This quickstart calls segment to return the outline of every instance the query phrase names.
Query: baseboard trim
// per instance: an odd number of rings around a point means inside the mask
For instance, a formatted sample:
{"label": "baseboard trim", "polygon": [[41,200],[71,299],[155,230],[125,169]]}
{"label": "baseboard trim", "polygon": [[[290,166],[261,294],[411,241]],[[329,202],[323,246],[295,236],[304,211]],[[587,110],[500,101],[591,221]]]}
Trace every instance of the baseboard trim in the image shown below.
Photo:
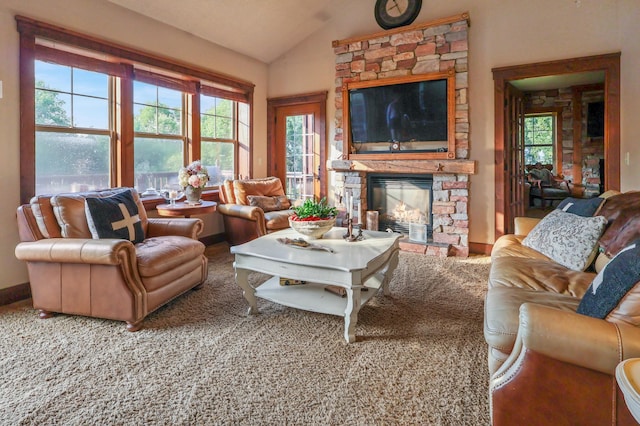
{"label": "baseboard trim", "polygon": [[30,298],[31,296],[30,288],[29,283],[25,283],[3,289],[0,289],[0,306],[7,305],[12,303]]}
{"label": "baseboard trim", "polygon": [[199,237],[199,241],[200,241],[207,246],[219,243],[225,241],[225,235],[224,233],[220,233],[218,234],[211,235],[200,238]]}
{"label": "baseboard trim", "polygon": [[469,246],[470,252],[475,254],[490,255],[492,250],[493,246],[492,244],[480,243],[471,243],[470,241]]}

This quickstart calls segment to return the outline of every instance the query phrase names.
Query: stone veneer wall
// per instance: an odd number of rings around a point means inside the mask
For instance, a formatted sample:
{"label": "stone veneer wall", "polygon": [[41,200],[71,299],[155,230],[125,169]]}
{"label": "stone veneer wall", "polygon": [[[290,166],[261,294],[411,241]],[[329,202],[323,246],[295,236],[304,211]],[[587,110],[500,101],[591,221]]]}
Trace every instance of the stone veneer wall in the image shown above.
{"label": "stone veneer wall", "polygon": [[599,166],[600,160],[605,158],[603,137],[587,137],[587,126],[588,104],[592,102],[604,100],[604,89],[599,89],[582,92],[581,100],[582,106],[581,154],[582,162],[581,166],[582,176],[573,176],[574,163],[573,106],[573,87],[531,92],[524,93],[525,107],[562,107],[562,170],[558,172],[572,182],[582,184],[584,188],[584,196],[589,197],[600,195],[601,178]]}
{"label": "stone veneer wall", "polygon": [[[343,135],[342,128],[343,107],[342,98],[343,85],[353,82],[455,70],[456,89],[455,128],[455,158],[460,159],[469,159],[468,51],[468,20],[464,14],[464,18],[454,22],[416,29],[415,25],[404,32],[377,33],[373,38],[346,43],[333,43],[336,56],[336,102],[334,147],[337,152],[342,152]],[[468,232],[469,228],[468,213],[469,181],[467,174],[433,173],[433,243],[426,248],[426,253],[441,256],[453,255],[466,257],[469,253]],[[347,163],[342,172],[336,173],[335,194],[341,194],[343,187],[353,192],[355,200],[363,204],[362,212],[366,211],[366,172],[350,171]],[[390,172],[389,167],[384,167],[379,172]],[[408,170],[391,170],[399,174]],[[445,163],[450,160],[438,160]],[[417,159],[410,161],[421,162]]]}

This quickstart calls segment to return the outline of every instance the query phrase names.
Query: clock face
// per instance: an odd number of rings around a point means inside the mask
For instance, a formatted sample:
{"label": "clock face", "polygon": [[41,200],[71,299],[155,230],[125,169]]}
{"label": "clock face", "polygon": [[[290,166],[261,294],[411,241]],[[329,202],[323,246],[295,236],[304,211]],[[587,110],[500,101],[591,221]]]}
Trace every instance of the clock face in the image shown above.
{"label": "clock face", "polygon": [[374,13],[376,20],[381,27],[385,29],[389,29],[410,24],[415,20],[420,11],[422,0],[377,0],[376,3]]}

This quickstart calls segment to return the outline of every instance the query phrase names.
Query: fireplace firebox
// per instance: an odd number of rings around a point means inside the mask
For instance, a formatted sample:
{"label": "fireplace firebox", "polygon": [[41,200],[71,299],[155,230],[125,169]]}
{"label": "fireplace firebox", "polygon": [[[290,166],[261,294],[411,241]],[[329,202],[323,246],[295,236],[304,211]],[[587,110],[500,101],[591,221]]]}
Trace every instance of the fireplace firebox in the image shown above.
{"label": "fireplace firebox", "polygon": [[367,201],[368,209],[378,211],[379,230],[384,231],[390,229],[395,232],[407,234],[411,237],[418,235],[420,240],[426,241],[432,239],[432,196],[433,176],[426,174],[387,174],[369,173],[367,177]]}

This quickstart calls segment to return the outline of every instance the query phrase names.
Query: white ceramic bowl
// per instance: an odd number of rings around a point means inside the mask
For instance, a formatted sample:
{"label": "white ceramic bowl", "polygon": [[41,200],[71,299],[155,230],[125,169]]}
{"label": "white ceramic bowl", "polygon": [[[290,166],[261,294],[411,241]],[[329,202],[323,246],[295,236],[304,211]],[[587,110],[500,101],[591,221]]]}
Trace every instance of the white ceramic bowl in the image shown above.
{"label": "white ceramic bowl", "polygon": [[330,230],[335,224],[337,218],[332,218],[328,219],[313,221],[295,221],[289,218],[290,227],[306,237],[306,239],[321,239],[324,234]]}

